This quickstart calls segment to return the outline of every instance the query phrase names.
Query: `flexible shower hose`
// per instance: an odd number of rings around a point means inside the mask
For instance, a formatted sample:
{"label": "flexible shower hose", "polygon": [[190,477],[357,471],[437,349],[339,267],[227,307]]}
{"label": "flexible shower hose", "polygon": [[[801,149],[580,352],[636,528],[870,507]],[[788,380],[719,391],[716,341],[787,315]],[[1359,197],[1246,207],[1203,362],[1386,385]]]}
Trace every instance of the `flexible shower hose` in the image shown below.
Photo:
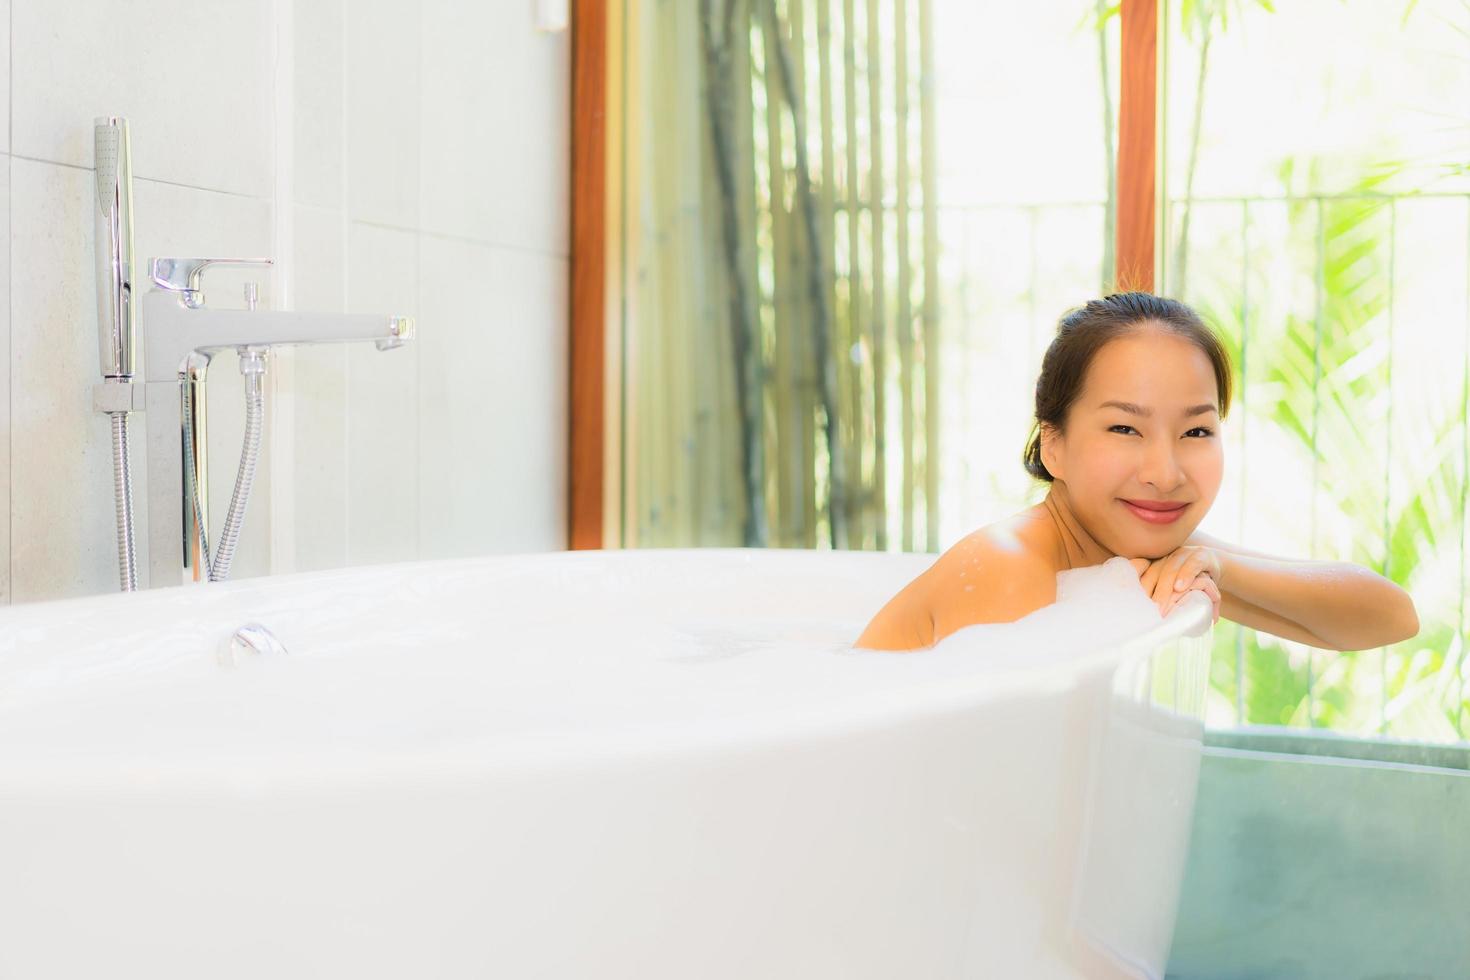
{"label": "flexible shower hose", "polygon": [[245,378],[246,410],[244,441],[236,481],[220,538],[218,552],[211,561],[207,529],[203,520],[198,487],[196,462],[193,451],[192,414],[192,388],[185,384],[184,429],[186,487],[199,536],[201,555],[208,581],[220,582],[228,579],[246,508],[252,490],[259,454],[263,423],[263,404],[262,381],[265,368],[263,355],[249,353],[241,355],[241,368]]}
{"label": "flexible shower hose", "polygon": [[137,580],[131,475],[129,452],[129,434],[127,412],[110,413],[112,435],[114,482],[117,525],[120,584],[122,591],[136,591]]}
{"label": "flexible shower hose", "polygon": [[219,549],[210,572],[210,581],[223,581],[228,578],[246,507],[252,490],[261,441],[263,418],[263,404],[262,385],[264,362],[260,360],[258,370],[246,370],[245,361],[246,355],[242,355],[242,370],[245,376],[246,412],[244,441],[237,477],[219,543]]}

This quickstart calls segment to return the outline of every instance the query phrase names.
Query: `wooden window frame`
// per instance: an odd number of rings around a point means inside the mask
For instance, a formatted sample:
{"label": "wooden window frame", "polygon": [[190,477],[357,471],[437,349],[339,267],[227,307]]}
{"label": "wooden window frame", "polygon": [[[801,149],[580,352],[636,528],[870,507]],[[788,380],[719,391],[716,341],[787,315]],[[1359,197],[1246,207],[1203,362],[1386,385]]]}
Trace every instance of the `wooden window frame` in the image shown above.
{"label": "wooden window frame", "polygon": [[1117,181],[1116,262],[1115,288],[1120,291],[1138,290],[1152,293],[1156,274],[1157,206],[1156,181],[1158,152],[1157,137],[1160,108],[1157,83],[1159,9],[1164,0],[1123,0],[1121,8],[1121,32],[1119,119],[1116,177]]}
{"label": "wooden window frame", "polygon": [[[618,222],[617,195],[608,191],[622,177],[616,154],[608,154],[618,123],[608,84],[621,60],[619,6],[615,0],[573,0],[571,31],[571,98],[569,370],[568,546],[575,551],[616,546],[620,540],[620,516],[618,432],[622,422],[608,405],[616,403],[620,367],[608,341],[610,330],[618,330],[615,231]],[[1157,83],[1161,0],[1122,0],[1119,123],[1117,155],[1116,289],[1152,291],[1157,273],[1159,89]]]}
{"label": "wooden window frame", "polygon": [[608,0],[574,0],[571,23],[570,183],[568,508],[567,513],[568,547],[573,550],[599,549],[610,544],[604,511],[608,470],[605,459],[610,442],[606,405],[608,325],[615,323],[609,308],[611,274],[615,267],[607,239],[610,232],[608,146],[609,57],[619,58],[608,35]]}

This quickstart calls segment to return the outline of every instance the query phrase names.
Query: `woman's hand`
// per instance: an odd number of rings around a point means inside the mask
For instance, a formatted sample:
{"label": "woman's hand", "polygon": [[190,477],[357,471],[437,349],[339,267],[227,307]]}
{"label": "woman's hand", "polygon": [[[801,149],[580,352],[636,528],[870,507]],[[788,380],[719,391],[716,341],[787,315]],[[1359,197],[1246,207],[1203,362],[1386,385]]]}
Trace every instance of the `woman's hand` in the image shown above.
{"label": "woman's hand", "polygon": [[1221,574],[1221,560],[1215,550],[1204,546],[1184,545],[1168,555],[1153,561],[1142,558],[1130,559],[1139,574],[1141,586],[1159,608],[1161,616],[1166,616],[1191,591],[1202,591],[1212,600],[1214,621],[1218,623],[1221,599],[1218,585]]}

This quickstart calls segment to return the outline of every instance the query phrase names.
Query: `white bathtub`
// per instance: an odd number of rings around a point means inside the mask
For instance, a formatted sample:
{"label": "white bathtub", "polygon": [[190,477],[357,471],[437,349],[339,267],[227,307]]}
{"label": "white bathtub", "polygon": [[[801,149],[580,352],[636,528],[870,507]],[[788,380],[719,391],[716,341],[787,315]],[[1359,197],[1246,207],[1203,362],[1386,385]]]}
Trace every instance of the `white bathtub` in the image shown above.
{"label": "white bathtub", "polygon": [[[0,612],[0,978],[145,978],[880,978],[1161,976],[1168,951],[1197,777],[1210,610],[1201,597],[1141,638],[1029,669],[846,649],[875,609],[931,557],[729,550],[566,554],[400,565],[16,607]],[[226,657],[222,643],[245,622],[264,623],[290,652]]]}

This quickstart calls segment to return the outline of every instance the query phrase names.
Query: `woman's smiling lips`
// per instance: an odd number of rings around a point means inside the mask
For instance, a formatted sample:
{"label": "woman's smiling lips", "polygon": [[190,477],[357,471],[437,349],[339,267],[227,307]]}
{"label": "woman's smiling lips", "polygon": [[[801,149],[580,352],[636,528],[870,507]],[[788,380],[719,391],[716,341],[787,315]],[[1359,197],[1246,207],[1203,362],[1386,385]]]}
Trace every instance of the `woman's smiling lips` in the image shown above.
{"label": "woman's smiling lips", "polygon": [[1135,501],[1123,499],[1121,501],[1128,510],[1145,522],[1156,525],[1170,524],[1177,520],[1188,506],[1187,502],[1176,503],[1144,500]]}

